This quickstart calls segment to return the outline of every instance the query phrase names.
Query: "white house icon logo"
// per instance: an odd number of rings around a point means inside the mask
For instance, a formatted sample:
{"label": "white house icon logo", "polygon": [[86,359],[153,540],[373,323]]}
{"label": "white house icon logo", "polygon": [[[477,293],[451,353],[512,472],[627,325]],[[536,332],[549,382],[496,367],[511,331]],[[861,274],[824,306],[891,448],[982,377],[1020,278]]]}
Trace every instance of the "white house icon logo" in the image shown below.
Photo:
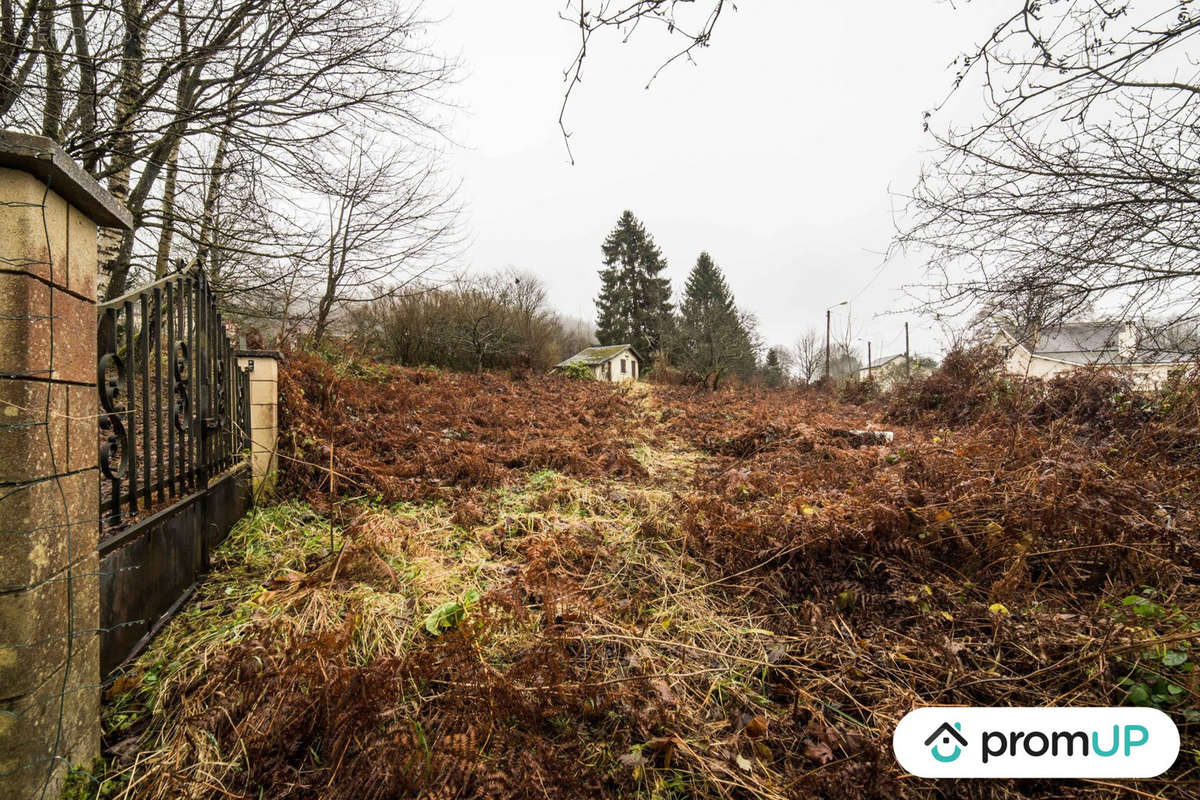
{"label": "white house icon logo", "polygon": [[[962,747],[967,746],[967,740],[961,733],[962,726],[960,722],[955,722],[952,727],[949,723],[942,723],[924,742],[924,746],[931,746],[931,753],[936,760],[943,763],[953,762],[960,756]],[[957,742],[949,755],[942,754],[939,750],[940,745],[949,745],[952,738]],[[940,743],[934,743],[940,738]]]}

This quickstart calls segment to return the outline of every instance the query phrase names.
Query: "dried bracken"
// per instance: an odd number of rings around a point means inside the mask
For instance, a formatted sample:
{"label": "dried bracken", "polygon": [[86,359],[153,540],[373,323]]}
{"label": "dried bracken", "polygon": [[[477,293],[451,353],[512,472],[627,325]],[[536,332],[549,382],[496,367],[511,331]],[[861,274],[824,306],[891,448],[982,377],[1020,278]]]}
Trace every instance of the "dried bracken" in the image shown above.
{"label": "dried bracken", "polygon": [[[1028,705],[1158,704],[1181,725],[1184,753],[1166,776],[1128,785],[1148,797],[1199,795],[1200,538],[1200,392],[1187,378],[1148,396],[1106,375],[1013,384],[967,364],[859,406],[810,392],[743,389],[717,394],[674,387],[620,389],[553,378],[448,375],[370,367],[339,369],[303,356],[284,373],[289,492],[311,500],[256,511],[231,537],[194,611],[179,618],[110,696],[110,747],[116,792],[131,797],[393,798],[660,797],[764,798],[1119,797],[1126,787],[1091,781],[930,782],[904,775],[890,754],[890,734],[901,715],[923,704]],[[334,504],[329,498],[329,431],[333,431]],[[862,431],[892,430],[892,441]]]}
{"label": "dried bracken", "polygon": [[357,364],[336,366],[316,356],[295,354],[280,377],[281,458],[285,489],[320,501],[329,491],[331,469],[336,489],[342,494],[375,496],[387,502],[455,496],[464,488],[497,486],[512,480],[519,470],[553,469],[577,476],[636,476],[644,473],[627,451],[634,420],[627,398],[592,382],[547,378],[515,381],[498,374],[468,375]]}

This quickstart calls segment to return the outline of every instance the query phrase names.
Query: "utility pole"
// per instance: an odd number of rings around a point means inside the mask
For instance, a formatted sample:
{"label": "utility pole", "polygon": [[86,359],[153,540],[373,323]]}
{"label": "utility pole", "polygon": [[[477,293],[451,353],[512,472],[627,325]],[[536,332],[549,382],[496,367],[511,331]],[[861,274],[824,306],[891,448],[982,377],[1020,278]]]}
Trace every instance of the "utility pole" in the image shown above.
{"label": "utility pole", "polygon": [[905,355],[906,377],[910,377],[911,374],[909,339],[909,324],[906,320],[904,324],[905,330]]}
{"label": "utility pole", "polygon": [[872,362],[872,343],[868,340],[867,344],[868,346],[868,378],[869,380],[873,379]]}
{"label": "utility pole", "polygon": [[830,374],[830,343],[831,321],[831,309],[826,309],[826,324],[825,361],[825,365],[824,374],[825,378],[829,378]]}
{"label": "utility pole", "polygon": [[833,307],[849,306],[849,301],[844,300],[831,306],[826,309],[826,332],[825,355],[825,377],[829,378],[831,374],[830,355],[831,329],[831,311]]}

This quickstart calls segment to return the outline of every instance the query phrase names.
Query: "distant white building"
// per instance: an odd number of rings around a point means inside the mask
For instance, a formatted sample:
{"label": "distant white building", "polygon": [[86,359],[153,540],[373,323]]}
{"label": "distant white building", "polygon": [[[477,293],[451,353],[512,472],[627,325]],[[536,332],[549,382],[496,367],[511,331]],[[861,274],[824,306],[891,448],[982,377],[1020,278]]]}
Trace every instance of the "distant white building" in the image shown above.
{"label": "distant white building", "polygon": [[1042,378],[1048,378],[1082,367],[1111,367],[1129,375],[1139,387],[1152,388],[1162,384],[1173,370],[1185,368],[1193,362],[1193,356],[1150,347],[1134,323],[1118,321],[1067,322],[1046,327],[1030,335],[1021,335],[1008,325],[1001,324],[992,344],[1006,355],[1005,368],[1010,374]]}
{"label": "distant white building", "polygon": [[[858,369],[858,380],[873,379],[881,388],[886,389],[896,382],[908,376],[909,371],[906,367],[906,357],[904,353],[881,357],[872,360],[869,368],[865,366]],[[910,363],[911,374],[915,377],[929,374],[930,369],[920,363],[918,358],[912,357]]]}
{"label": "distant white building", "polygon": [[589,347],[556,365],[555,370],[561,370],[573,364],[584,364],[590,369],[595,379],[608,382],[618,382],[638,379],[641,371],[641,357],[628,343],[618,345]]}

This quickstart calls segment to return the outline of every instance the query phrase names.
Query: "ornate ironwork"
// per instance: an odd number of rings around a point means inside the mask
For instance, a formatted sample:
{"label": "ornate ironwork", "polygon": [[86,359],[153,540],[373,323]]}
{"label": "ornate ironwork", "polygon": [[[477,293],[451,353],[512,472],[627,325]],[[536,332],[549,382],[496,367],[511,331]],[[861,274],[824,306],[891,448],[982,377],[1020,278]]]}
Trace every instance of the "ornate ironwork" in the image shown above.
{"label": "ornate ironwork", "polygon": [[[99,401],[102,413],[98,423],[103,438],[99,452],[99,466],[102,474],[113,486],[113,502],[105,519],[109,524],[118,523],[121,517],[119,500],[121,483],[129,469],[129,444],[126,430],[121,417],[127,410],[119,404],[120,385],[125,376],[124,364],[118,355],[110,352],[102,355],[98,361],[97,381],[99,389]],[[115,376],[110,377],[110,372],[115,372]]]}
{"label": "ornate ironwork", "polygon": [[119,298],[100,304],[100,335],[102,355],[97,364],[101,412],[99,458],[102,477],[101,500],[103,524],[111,530],[166,501],[206,487],[211,480],[240,461],[249,445],[248,375],[238,368],[234,349],[223,324],[216,297],[205,275],[200,271],[176,274]]}

